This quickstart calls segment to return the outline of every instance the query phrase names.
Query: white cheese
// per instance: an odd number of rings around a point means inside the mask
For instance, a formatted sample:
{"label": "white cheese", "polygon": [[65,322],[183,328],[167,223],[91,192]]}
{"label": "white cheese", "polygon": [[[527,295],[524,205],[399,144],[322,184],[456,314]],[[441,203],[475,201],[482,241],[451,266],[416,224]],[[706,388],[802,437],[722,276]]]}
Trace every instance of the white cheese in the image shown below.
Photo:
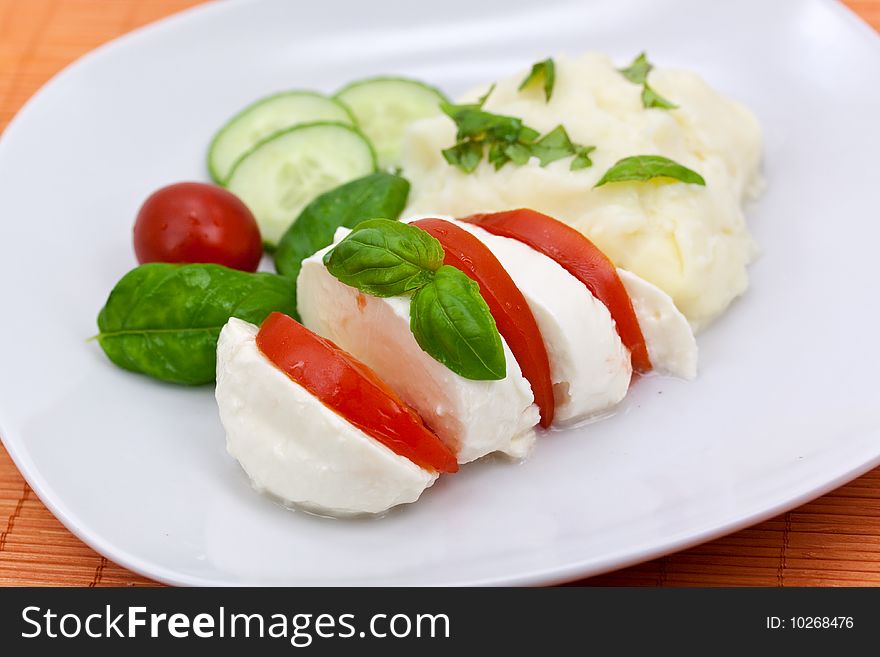
{"label": "white cheese", "polygon": [[[517,117],[544,134],[562,123],[574,142],[596,146],[590,168],[572,172],[568,157],[541,168],[535,158],[524,166],[507,165],[497,171],[485,159],[472,174],[466,174],[447,163],[440,152],[455,142],[455,125],[446,115],[415,122],[404,138],[402,167],[412,186],[408,214],[439,212],[461,218],[472,213],[528,207],[544,212],[581,230],[617,264],[662,288],[695,326],[703,325],[721,313],[748,286],[746,266],[757,252],[745,221],[742,204],[760,188],[761,131],[753,114],[740,104],[720,95],[694,73],[657,69],[648,78],[655,91],[679,105],[675,110],[645,109],[641,101],[641,86],[626,80],[607,56],[593,53],[578,57],[556,56],[556,80],[551,100],[547,103],[541,89],[518,90],[527,69],[499,82],[484,106],[488,111]],[[698,172],[706,179],[706,187],[664,180],[616,183],[594,188],[595,183],[618,160],[633,155],[663,155]],[[465,96],[470,102],[486,91],[483,87]]]}
{"label": "white cheese", "polygon": [[[409,321],[410,300],[406,297],[379,298],[366,295],[340,282],[328,272],[322,261],[324,254],[331,246],[304,260],[297,282],[299,313],[305,326],[332,341],[372,368],[399,396],[419,413],[427,425],[455,452],[460,463],[466,463],[498,450],[518,459],[528,454],[535,440],[534,427],[539,419],[532,392],[508,346],[504,344],[508,376],[499,381],[476,381],[463,378],[424,352],[411,333]],[[348,231],[340,228],[335,237],[338,242]]]}
{"label": "white cheese", "polygon": [[257,327],[232,317],[221,332],[218,344],[216,397],[222,422],[227,434],[227,450],[243,466],[256,490],[270,494],[287,504],[296,505],[321,514],[337,516],[382,512],[396,505],[416,501],[424,490],[433,484],[437,476],[399,455],[349,423],[277,368],[258,350],[255,340]]}
{"label": "white cheese", "polygon": [[562,423],[578,420],[608,409],[618,403],[627,393],[632,371],[629,352],[621,341],[614,322],[606,306],[592,295],[588,288],[553,260],[518,240],[494,235],[477,226],[445,217],[441,217],[476,236],[496,257],[523,294],[536,320],[548,353],[556,405],[555,422]]}
{"label": "white cheese", "polygon": [[696,377],[698,352],[696,341],[692,329],[684,315],[677,309],[671,297],[654,285],[630,272],[619,268],[618,273],[631,299],[647,347],[650,360],[655,371],[691,380]]}

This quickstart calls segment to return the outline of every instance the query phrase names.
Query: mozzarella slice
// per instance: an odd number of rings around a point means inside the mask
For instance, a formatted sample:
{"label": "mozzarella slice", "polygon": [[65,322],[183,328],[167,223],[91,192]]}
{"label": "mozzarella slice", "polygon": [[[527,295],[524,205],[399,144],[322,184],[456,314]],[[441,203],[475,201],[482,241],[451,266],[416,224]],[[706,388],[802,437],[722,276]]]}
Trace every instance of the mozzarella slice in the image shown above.
{"label": "mozzarella slice", "polygon": [[268,493],[286,503],[296,505],[318,513],[335,516],[382,512],[396,505],[416,501],[424,490],[433,484],[437,476],[391,450],[349,423],[277,368],[258,350],[255,340],[258,327],[233,317],[222,329],[218,342],[216,399],[227,436],[227,450],[243,466],[256,490]]}
{"label": "mozzarella slice", "polygon": [[606,306],[592,295],[588,288],[553,260],[518,240],[495,235],[475,225],[446,218],[452,223],[476,236],[496,257],[523,294],[538,324],[548,353],[556,403],[555,422],[564,423],[581,419],[601,412],[615,405],[626,395],[632,372],[629,352],[621,341],[613,320]]}
{"label": "mozzarella slice", "polygon": [[692,328],[685,316],[679,311],[671,297],[659,288],[629,271],[618,269],[618,273],[631,299],[648,351],[652,365],[655,371],[690,380],[696,378],[698,353],[696,341]]}
{"label": "mozzarella slice", "polygon": [[[418,412],[426,423],[457,456],[459,463],[466,463],[498,450],[519,459],[527,455],[535,441],[534,427],[540,418],[532,392],[508,346],[504,344],[508,376],[499,381],[476,381],[463,378],[434,359],[421,349],[410,331],[410,299],[406,297],[379,298],[366,295],[340,282],[327,271],[321,258],[331,246],[304,260],[297,282],[299,312],[305,326],[334,342],[373,369],[401,398]],[[350,231],[341,228],[336,235],[337,242]]]}

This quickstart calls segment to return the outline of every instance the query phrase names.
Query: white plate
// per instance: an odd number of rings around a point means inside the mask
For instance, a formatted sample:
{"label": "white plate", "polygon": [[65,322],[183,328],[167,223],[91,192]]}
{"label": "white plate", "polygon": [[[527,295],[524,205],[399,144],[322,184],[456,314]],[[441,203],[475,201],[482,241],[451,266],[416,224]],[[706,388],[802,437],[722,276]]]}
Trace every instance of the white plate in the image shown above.
{"label": "white plate", "polygon": [[[878,255],[877,178],[880,50],[877,35],[834,2],[726,2],[629,0],[615,3],[445,0],[441,3],[276,0],[218,4],[190,11],[118,40],[81,60],[49,83],[18,116],[0,142],[0,435],[30,485],[67,527],[109,559],[163,582],[186,584],[454,584],[543,583],[594,574],[685,547],[771,516],[837,486],[880,462],[880,387],[877,383]],[[700,338],[701,374],[691,385],[658,378],[638,382],[624,411],[604,423],[543,438],[533,458],[523,465],[479,463],[441,481],[416,504],[376,521],[329,521],[286,511],[252,492],[240,468],[227,454],[211,391],[163,385],[113,367],[89,338],[95,331],[95,317],[115,281],[135,264],[129,239],[134,214],[147,193],[171,181],[205,178],[203,155],[213,131],[236,109],[270,91],[292,87],[331,90],[354,78],[385,72],[418,76],[455,94],[475,83],[500,77],[552,52],[603,49],[623,63],[644,48],[661,65],[688,67],[756,110],[765,131],[768,192],[748,213],[764,256],[751,268],[752,290]]]}

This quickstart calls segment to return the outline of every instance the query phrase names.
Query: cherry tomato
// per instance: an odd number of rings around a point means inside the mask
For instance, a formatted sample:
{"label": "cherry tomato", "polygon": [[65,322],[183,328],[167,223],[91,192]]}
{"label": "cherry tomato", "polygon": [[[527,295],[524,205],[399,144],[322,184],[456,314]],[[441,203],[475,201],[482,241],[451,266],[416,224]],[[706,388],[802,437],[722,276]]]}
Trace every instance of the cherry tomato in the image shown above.
{"label": "cherry tomato", "polygon": [[185,182],[166,186],[153,193],[140,208],[134,227],[134,249],[139,262],[202,263],[214,263],[245,271],[256,271],[262,256],[262,242],[257,224],[251,212],[241,200],[223,188],[203,183]]}
{"label": "cherry tomato", "polygon": [[477,225],[494,234],[516,239],[551,258],[588,287],[592,294],[606,306],[615,322],[622,342],[630,350],[633,368],[640,372],[650,371],[651,365],[646,344],[629,296],[611,260],[587,238],[577,230],[553,218],[530,209],[520,209],[508,211],[473,215],[462,220]]}
{"label": "cherry tomato", "polygon": [[541,415],[541,426],[548,427],[552,422],[555,410],[555,406],[548,354],[537,323],[522,293],[492,252],[474,235],[445,220],[430,218],[418,220],[411,223],[436,238],[444,248],[445,256],[444,263],[462,271],[479,284],[481,294],[488,306],[500,333],[504,338],[521,368],[523,375],[529,382]]}
{"label": "cherry tomato", "polygon": [[293,380],[319,399],[323,404],[352,424],[393,451],[427,470],[452,473],[458,470],[457,458],[435,434],[426,427],[420,417],[395,394],[371,369],[329,341],[315,334],[287,315],[273,312],[261,325],[256,338],[257,347],[271,362]]}

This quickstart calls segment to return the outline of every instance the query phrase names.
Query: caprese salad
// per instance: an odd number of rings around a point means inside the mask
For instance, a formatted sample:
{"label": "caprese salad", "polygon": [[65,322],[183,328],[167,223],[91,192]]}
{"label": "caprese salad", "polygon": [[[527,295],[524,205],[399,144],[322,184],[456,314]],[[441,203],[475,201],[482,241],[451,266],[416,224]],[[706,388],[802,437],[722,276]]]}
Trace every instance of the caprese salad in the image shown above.
{"label": "caprese salad", "polygon": [[[216,383],[216,399],[229,453],[238,460],[257,489],[288,505],[331,516],[375,514],[415,500],[443,474],[454,474],[462,465],[497,452],[519,460],[527,456],[543,431],[599,417],[620,403],[639,375],[655,372],[690,380],[697,375],[696,323],[681,312],[663,277],[641,276],[608,255],[584,229],[540,210],[548,204],[536,193],[534,207],[457,213],[441,200],[430,212],[415,211],[408,176],[414,138],[424,126],[445,115],[456,140],[438,154],[450,169],[450,183],[472,191],[474,179],[496,188],[504,166],[533,170],[550,184],[575,185],[601,156],[603,145],[573,141],[562,123],[542,134],[517,117],[487,111],[492,86],[476,101],[453,105],[437,90],[418,81],[383,77],[350,84],[332,97],[299,91],[276,94],[244,108],[217,133],[208,150],[208,170],[215,183],[176,183],[154,193],[143,204],[134,225],[134,249],[140,265],[117,282],[98,317],[98,344],[117,366],[169,382],[190,385]],[[700,174],[662,155],[634,153],[617,161],[586,190],[617,186],[631,194],[698,194],[708,183]],[[552,106],[558,79],[572,85],[571,71],[549,59],[535,65],[521,83],[496,93],[524,94],[523,107]],[[679,109],[647,84],[648,60],[643,56],[614,74],[640,90],[632,97],[638,112],[671,112]],[[256,272],[266,250],[271,253],[277,273]],[[424,183],[415,196],[427,198]]]}
{"label": "caprese salad", "polygon": [[438,475],[497,451],[521,459],[534,447],[538,428],[563,425],[607,411],[623,399],[636,372],[655,370],[687,378],[695,376],[697,348],[690,326],[665,293],[635,275],[615,268],[585,237],[558,221],[529,209],[463,219],[422,218],[397,222],[370,219],[352,230],[339,228],[334,243],[305,260],[297,280],[300,323],[276,312],[258,326],[233,318],[222,330],[218,348],[217,398],[230,452],[242,463],[256,486],[285,501],[327,514],[374,513],[416,498]]}

